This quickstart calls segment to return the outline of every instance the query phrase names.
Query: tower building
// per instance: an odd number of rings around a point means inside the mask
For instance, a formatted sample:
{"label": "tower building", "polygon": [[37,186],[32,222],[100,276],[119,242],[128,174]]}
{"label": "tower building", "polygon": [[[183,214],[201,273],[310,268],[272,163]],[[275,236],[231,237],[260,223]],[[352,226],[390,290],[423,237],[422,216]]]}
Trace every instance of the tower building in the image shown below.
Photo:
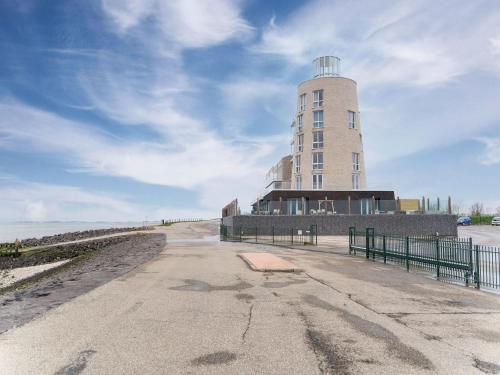
{"label": "tower building", "polygon": [[314,77],[298,85],[297,96],[297,113],[293,126],[292,175],[291,186],[292,190],[360,190],[366,188],[366,179],[357,92],[357,85],[354,80],[340,76],[340,58],[333,56],[323,56],[314,60],[315,72]]}

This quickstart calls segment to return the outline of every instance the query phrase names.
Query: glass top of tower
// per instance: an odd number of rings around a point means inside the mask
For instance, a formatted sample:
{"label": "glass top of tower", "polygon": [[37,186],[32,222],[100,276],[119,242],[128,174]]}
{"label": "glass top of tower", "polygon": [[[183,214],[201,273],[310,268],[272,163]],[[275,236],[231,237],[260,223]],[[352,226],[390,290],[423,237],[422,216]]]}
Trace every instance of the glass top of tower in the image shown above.
{"label": "glass top of tower", "polygon": [[321,56],[312,61],[315,67],[315,71],[314,78],[320,77],[331,76],[340,76],[340,58],[333,56]]}

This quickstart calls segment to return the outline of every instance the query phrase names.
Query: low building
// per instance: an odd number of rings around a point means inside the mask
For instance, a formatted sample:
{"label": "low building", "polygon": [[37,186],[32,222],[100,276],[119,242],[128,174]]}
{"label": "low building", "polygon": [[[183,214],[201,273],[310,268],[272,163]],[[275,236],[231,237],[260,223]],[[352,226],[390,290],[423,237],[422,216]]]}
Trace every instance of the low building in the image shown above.
{"label": "low building", "polygon": [[359,190],[337,191],[297,190],[292,189],[288,190],[275,189],[270,191],[252,205],[252,214],[257,215],[310,215],[359,214],[374,214],[395,213],[398,209],[396,200],[393,191],[363,191]]}

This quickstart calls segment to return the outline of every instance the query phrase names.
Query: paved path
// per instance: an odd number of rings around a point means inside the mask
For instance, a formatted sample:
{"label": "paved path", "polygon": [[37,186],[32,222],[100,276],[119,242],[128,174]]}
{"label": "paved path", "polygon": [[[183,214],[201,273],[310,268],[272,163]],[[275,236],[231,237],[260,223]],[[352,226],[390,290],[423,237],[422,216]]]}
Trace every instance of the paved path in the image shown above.
{"label": "paved path", "polygon": [[458,227],[458,235],[461,237],[472,237],[474,244],[489,246],[493,246],[500,247],[500,226],[482,225],[473,225],[469,226],[462,226]]}
{"label": "paved path", "polygon": [[[434,281],[398,268],[347,256],[239,243],[219,243],[214,236],[218,223],[177,224],[165,230],[168,234],[167,247],[157,258],[137,269],[52,310],[36,320],[0,335],[0,374],[322,374],[432,374],[480,374],[500,372],[500,297],[486,293]],[[298,274],[253,272],[236,254],[251,251],[271,251],[306,270]]]}

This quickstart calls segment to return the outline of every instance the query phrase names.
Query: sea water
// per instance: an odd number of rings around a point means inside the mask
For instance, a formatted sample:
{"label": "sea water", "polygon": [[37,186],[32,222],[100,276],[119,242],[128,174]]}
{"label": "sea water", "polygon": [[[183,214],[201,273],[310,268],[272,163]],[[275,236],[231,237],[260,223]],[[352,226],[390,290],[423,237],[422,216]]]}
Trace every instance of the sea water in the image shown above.
{"label": "sea water", "polygon": [[52,235],[94,229],[119,228],[124,227],[137,227],[145,225],[158,224],[155,222],[18,222],[14,223],[0,223],[0,242],[11,242],[17,239],[37,238]]}

